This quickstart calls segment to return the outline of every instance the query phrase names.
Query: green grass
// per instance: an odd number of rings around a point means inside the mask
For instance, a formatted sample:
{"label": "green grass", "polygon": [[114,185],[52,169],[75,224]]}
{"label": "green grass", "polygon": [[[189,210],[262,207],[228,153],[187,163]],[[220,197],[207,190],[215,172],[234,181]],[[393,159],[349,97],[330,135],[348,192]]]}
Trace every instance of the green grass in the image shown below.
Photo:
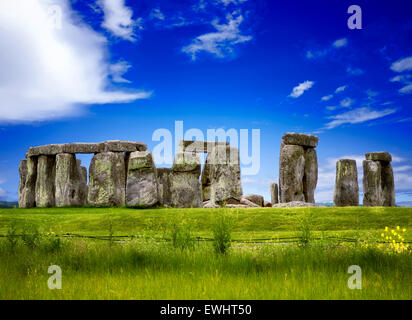
{"label": "green grass", "polygon": [[[47,209],[0,209],[0,234],[6,234],[14,224],[19,234],[28,225],[36,227],[46,232],[108,235],[110,229],[116,234],[138,234],[146,237],[123,243],[78,239],[63,239],[59,244],[54,237],[42,236],[31,247],[20,240],[13,249],[5,238],[0,239],[0,299],[412,299],[412,252],[397,254],[378,249],[372,240],[368,249],[362,244],[355,245],[330,240],[312,241],[304,248],[291,244],[234,244],[225,255],[216,255],[211,242],[197,244],[187,249],[174,248],[171,242],[158,242],[153,239],[168,236],[172,222],[182,223],[193,237],[199,235],[211,237],[216,216],[224,212],[234,220],[232,238],[251,238],[265,236],[301,235],[303,221],[309,221],[309,225],[304,225],[308,233],[321,236],[325,235],[350,236],[362,239],[374,240],[386,226],[407,228],[406,238],[411,240],[412,209],[406,208],[309,208],[287,209],[273,208],[251,209],[156,209],[138,210],[123,208],[51,208]],[[61,266],[63,275],[63,290],[49,290],[47,286],[47,267],[54,264]],[[350,290],[347,285],[349,275],[346,271],[350,265],[359,265],[362,269],[362,290]]]}

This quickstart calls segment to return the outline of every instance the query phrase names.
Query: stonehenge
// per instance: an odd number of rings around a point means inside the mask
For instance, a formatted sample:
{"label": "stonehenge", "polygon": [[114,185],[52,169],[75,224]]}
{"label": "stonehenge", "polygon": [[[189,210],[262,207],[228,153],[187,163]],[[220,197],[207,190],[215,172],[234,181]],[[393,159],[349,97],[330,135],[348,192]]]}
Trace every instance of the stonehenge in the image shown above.
{"label": "stonehenge", "polygon": [[355,160],[347,159],[339,159],[336,164],[336,175],[334,196],[333,201],[336,206],[359,206],[359,189],[358,180],[357,165]]}
{"label": "stonehenge", "polygon": [[363,205],[366,206],[389,206],[387,207],[395,206],[395,191],[393,170],[391,165],[392,157],[388,152],[373,152],[365,154],[366,160],[363,161],[363,171],[364,175],[363,180]]}
{"label": "stonehenge", "polygon": [[279,187],[280,203],[286,203],[296,201],[310,203],[315,203],[314,192],[316,188],[318,176],[318,169],[317,154],[315,149],[318,144],[318,137],[313,135],[296,133],[286,133],[282,138],[279,162]]}
{"label": "stonehenge", "polygon": [[[282,136],[279,160],[279,183],[270,183],[270,202],[265,200],[262,196],[254,194],[243,195],[239,150],[226,142],[180,140],[176,154],[171,168],[156,168],[152,154],[145,143],[128,141],[111,140],[98,143],[78,143],[54,144],[28,148],[25,159],[21,160],[19,167],[20,180],[18,192],[19,208],[89,206],[102,207],[113,206],[148,207],[159,206],[179,208],[216,208],[222,206],[230,208],[315,206],[314,194],[318,179],[318,164],[316,148],[318,144],[318,136],[298,133],[287,133]],[[366,159],[363,163],[363,206],[395,206],[395,195],[393,169],[391,165],[392,157],[388,152],[372,152],[365,155]],[[334,199],[335,206],[359,206],[358,174],[355,160],[342,159],[337,162]],[[89,169],[81,165],[81,160],[76,158],[76,154],[93,153]],[[206,153],[206,159],[202,171],[199,153]]]}

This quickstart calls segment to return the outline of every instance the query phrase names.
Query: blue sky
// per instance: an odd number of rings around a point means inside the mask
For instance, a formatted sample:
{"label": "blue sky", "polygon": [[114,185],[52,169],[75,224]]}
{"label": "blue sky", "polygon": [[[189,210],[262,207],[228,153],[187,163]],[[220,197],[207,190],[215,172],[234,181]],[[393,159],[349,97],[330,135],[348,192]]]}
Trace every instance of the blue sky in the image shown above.
{"label": "blue sky", "polygon": [[[244,193],[259,193],[269,200],[269,182],[277,181],[280,140],[283,133],[292,131],[317,134],[319,138],[318,154],[320,166],[316,202],[332,201],[336,160],[345,157],[356,159],[360,166],[366,152],[385,150],[393,154],[397,201],[412,201],[412,150],[410,140],[412,129],[412,35],[411,2],[402,0],[384,1],[302,1],[200,0],[175,1],[105,0],[81,1],[22,1],[18,4],[2,2],[0,6],[0,35],[2,46],[0,59],[0,200],[17,200],[18,166],[28,147],[45,144],[81,141],[94,142],[112,139],[145,141],[151,151],[158,142],[151,140],[155,129],[168,128],[173,132],[175,121],[184,121],[184,129],[197,128],[205,132],[210,128],[260,129],[260,170],[257,175],[243,177]],[[362,10],[362,30],[348,29],[348,6],[358,4]],[[87,166],[91,156],[81,156]],[[360,182],[363,171],[359,168]]]}

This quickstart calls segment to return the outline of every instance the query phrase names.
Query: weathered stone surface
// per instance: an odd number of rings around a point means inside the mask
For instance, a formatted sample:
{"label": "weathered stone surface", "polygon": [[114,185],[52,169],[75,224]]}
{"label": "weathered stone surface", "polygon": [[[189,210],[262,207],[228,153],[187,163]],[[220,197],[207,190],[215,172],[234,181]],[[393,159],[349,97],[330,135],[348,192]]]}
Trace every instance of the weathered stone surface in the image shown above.
{"label": "weathered stone surface", "polygon": [[18,199],[19,207],[22,208],[24,207],[24,191],[26,183],[27,175],[28,175],[27,160],[25,159],[23,160],[21,160],[19,167],[19,175],[20,179],[18,191]]}
{"label": "weathered stone surface", "polygon": [[393,207],[391,206],[396,206],[395,199],[395,190],[394,179],[393,170],[391,164],[388,162],[381,162],[381,172],[382,194],[382,205],[384,206]]}
{"label": "weathered stone surface", "polygon": [[336,176],[334,198],[334,204],[337,206],[359,206],[359,192],[358,177],[356,161],[349,159],[342,159],[337,161],[336,168]]}
{"label": "weathered stone surface", "polygon": [[201,165],[199,156],[195,154],[188,152],[179,152],[175,154],[174,162],[172,168],[173,172],[195,172],[199,177],[200,175]]}
{"label": "weathered stone surface", "polygon": [[202,193],[201,184],[199,180],[201,167],[199,155],[187,152],[178,152],[175,156],[171,174],[169,175],[170,183],[170,205],[173,207],[181,208],[202,207],[203,203],[202,198]]}
{"label": "weathered stone surface", "polygon": [[267,201],[264,201],[264,207],[272,207],[272,203]]}
{"label": "weathered stone surface", "polygon": [[279,195],[278,184],[276,183],[271,183],[270,188],[271,198],[271,202],[272,204],[276,204],[279,203]]}
{"label": "weathered stone surface", "polygon": [[210,198],[212,202],[221,205],[228,202],[231,199],[238,201],[240,201],[242,194],[241,177],[239,156],[239,152],[237,148],[221,146],[214,148],[212,152],[209,153],[207,161],[210,166],[210,178],[211,182],[210,191]]}
{"label": "weathered stone surface", "polygon": [[38,157],[27,157],[26,162],[27,169],[27,173],[21,198],[19,196],[19,207],[24,208],[31,208],[36,206],[36,193],[35,191],[36,187],[37,173]]}
{"label": "weathered stone surface", "polygon": [[241,197],[244,199],[246,199],[252,202],[261,207],[265,206],[264,205],[264,197],[256,194],[248,194]]}
{"label": "weathered stone surface", "polygon": [[141,151],[145,151],[147,150],[147,146],[145,143],[128,141],[113,140],[109,140],[104,142],[104,151],[107,152],[128,152]]}
{"label": "weathered stone surface", "polygon": [[209,155],[208,157],[207,155],[205,162],[203,170],[201,174],[202,195],[204,201],[210,200],[210,195],[211,189],[210,191],[211,185],[210,170],[210,166],[208,162]]}
{"label": "weathered stone surface", "polygon": [[212,148],[216,146],[222,146],[229,147],[229,142],[220,142],[202,141],[180,140],[179,143],[179,151],[181,152],[204,153],[211,152]]}
{"label": "weathered stone surface", "polygon": [[147,151],[135,151],[130,154],[128,168],[126,194],[126,204],[129,206],[150,207],[158,203],[159,199],[156,169],[153,160],[152,153]]}
{"label": "weathered stone surface", "polygon": [[56,170],[55,163],[55,156],[50,156],[42,155],[38,157],[37,171],[36,190],[36,207],[50,207],[55,206],[55,174]]}
{"label": "weathered stone surface", "polygon": [[171,199],[170,203],[171,207],[180,208],[191,208],[202,207],[202,194],[201,185],[199,179],[199,171],[193,171],[191,172],[173,172],[170,178],[170,189]]}
{"label": "weathered stone surface", "polygon": [[310,203],[315,203],[314,193],[317,185],[318,177],[318,167],[317,154],[315,148],[306,148],[304,151],[305,166],[304,170],[303,185],[303,191],[305,199],[305,202]]}
{"label": "weathered stone surface", "polygon": [[363,206],[381,206],[382,204],[381,176],[381,165],[378,161],[366,160],[363,163],[363,169],[364,173],[363,182],[363,194],[364,192],[363,201]]}
{"label": "weathered stone surface", "polygon": [[124,154],[122,153],[106,152],[104,153],[99,153],[94,155],[91,162],[89,172],[88,204],[94,206],[125,206],[125,192],[126,178]]}
{"label": "weathered stone surface", "polygon": [[78,168],[80,173],[81,181],[80,179],[79,198],[81,203],[86,204],[87,204],[88,191],[87,176],[87,168],[83,166],[79,165],[82,163],[78,163]]}
{"label": "weathered stone surface", "polygon": [[282,142],[286,145],[296,145],[315,148],[318,144],[318,137],[314,135],[309,134],[295,133],[287,133],[282,136]]}
{"label": "weathered stone surface", "polygon": [[101,143],[74,143],[64,144],[62,148],[64,153],[69,153],[73,154],[80,153],[78,154],[97,153],[104,152],[105,150],[105,146],[103,142]]}
{"label": "weathered stone surface", "polygon": [[49,155],[56,155],[62,153],[90,153],[113,152],[125,152],[144,151],[147,149],[147,145],[145,143],[137,142],[114,140],[107,141],[98,143],[79,143],[57,144],[53,144],[36,147],[29,148],[28,152],[28,156]]}
{"label": "weathered stone surface", "polygon": [[55,198],[56,206],[60,207],[67,206],[81,206],[86,204],[86,195],[84,185],[84,178],[80,168],[80,162],[76,161],[75,154],[63,153],[56,155],[56,157]]}
{"label": "weathered stone surface", "polygon": [[284,203],[294,201],[304,201],[303,186],[303,181],[305,164],[304,151],[303,147],[296,145],[282,145],[280,153],[279,166],[279,180],[280,198],[280,202]]}
{"label": "weathered stone surface", "polygon": [[242,197],[240,201],[240,205],[244,205],[248,207],[260,207],[259,205],[247,199]]}
{"label": "weathered stone surface", "polygon": [[170,180],[170,177],[173,173],[171,168],[159,168],[157,170],[158,186],[159,204],[163,206],[169,207],[171,204]]}
{"label": "weathered stone surface", "polygon": [[391,162],[392,161],[392,157],[390,153],[386,152],[372,152],[370,153],[366,153],[365,158],[366,156],[366,160],[379,161]]}
{"label": "weathered stone surface", "polygon": [[64,145],[62,144],[49,144],[51,145],[47,145],[36,147],[30,147],[28,150],[28,155],[29,157],[33,156],[44,155],[55,155],[59,153],[63,153],[64,152],[63,149]]}

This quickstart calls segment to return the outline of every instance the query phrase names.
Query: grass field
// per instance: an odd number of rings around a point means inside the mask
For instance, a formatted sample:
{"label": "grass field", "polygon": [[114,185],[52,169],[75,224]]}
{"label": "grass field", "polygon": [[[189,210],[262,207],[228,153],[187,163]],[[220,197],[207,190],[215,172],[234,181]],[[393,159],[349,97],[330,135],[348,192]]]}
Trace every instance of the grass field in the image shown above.
{"label": "grass field", "polygon": [[[13,233],[24,234],[24,238],[16,237],[0,239],[0,299],[412,299],[412,251],[396,253],[386,244],[377,244],[385,227],[406,229],[402,236],[411,242],[412,208],[326,208],[191,209],[155,209],[139,210],[124,208],[98,208],[2,209],[0,213],[0,235]],[[196,242],[197,237],[217,237],[213,231],[222,214],[231,220],[231,239],[244,239],[302,237],[302,241],[287,243],[235,243],[224,255],[214,252],[213,242]],[[120,242],[73,238],[57,238],[53,235],[65,233],[88,235],[135,235],[134,239]],[[62,290],[49,290],[47,284],[49,265],[59,265],[62,270]],[[362,290],[348,289],[348,268],[351,264],[362,267]],[[191,240],[189,245],[180,246],[178,242],[161,240],[176,237],[182,241]],[[357,239],[357,243],[341,241],[343,237]]]}

